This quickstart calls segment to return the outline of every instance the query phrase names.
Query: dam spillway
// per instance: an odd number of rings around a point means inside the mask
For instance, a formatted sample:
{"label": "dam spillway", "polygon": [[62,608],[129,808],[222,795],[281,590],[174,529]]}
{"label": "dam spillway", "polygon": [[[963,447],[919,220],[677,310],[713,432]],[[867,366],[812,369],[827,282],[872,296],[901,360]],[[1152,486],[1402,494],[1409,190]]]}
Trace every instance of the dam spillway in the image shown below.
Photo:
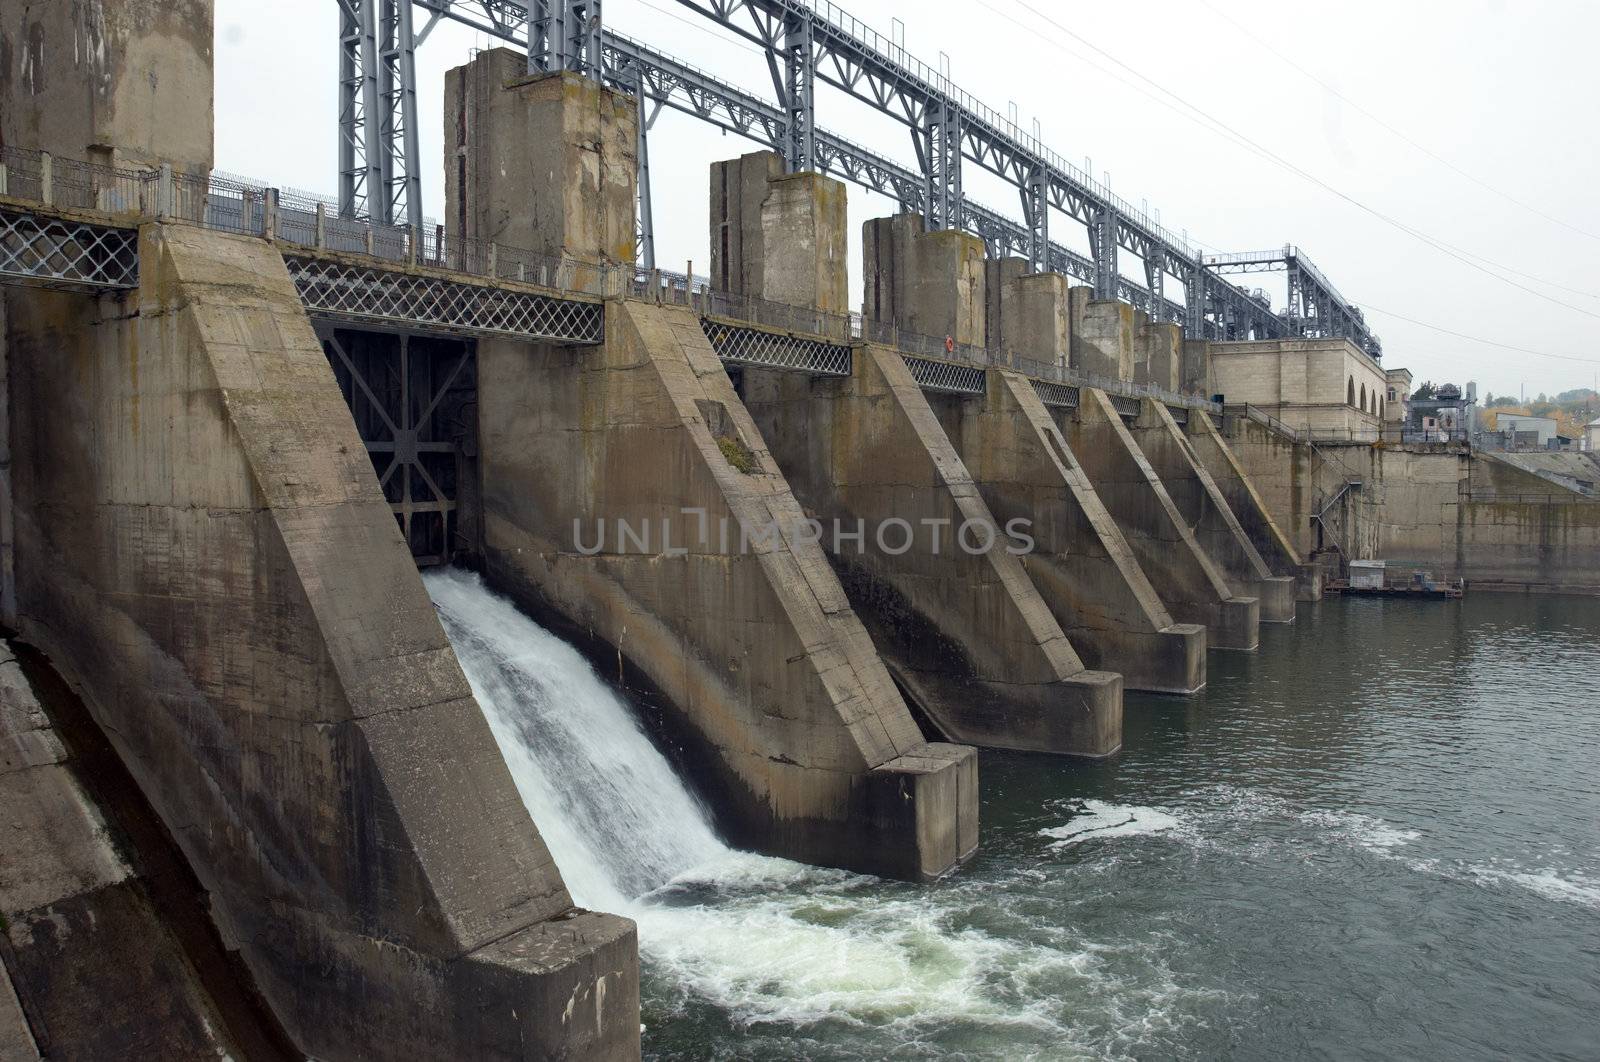
{"label": "dam spillway", "polygon": [[[1320,606],[1322,581],[1377,557],[1488,589],[1593,594],[1600,589],[1600,496],[1588,454],[1491,454],[1465,434],[1410,430],[1392,416],[1409,374],[1381,366],[1378,339],[1298,248],[1212,260],[968,100],[951,97],[832,9],[791,0],[684,6],[716,21],[782,13],[785,54],[758,17],[755,43],[792,76],[779,109],[603,27],[589,0],[560,0],[558,22],[479,26],[500,42],[444,73],[443,224],[420,215],[413,52],[463,4],[340,0],[341,156],[337,199],[232,176],[215,167],[211,0],[90,0],[0,7],[0,626],[17,647],[0,686],[0,795],[15,817],[0,852],[0,1054],[95,1053],[108,1038],[251,1055],[208,1015],[224,999],[252,1038],[296,1057],[637,1058],[643,1049],[714,1053],[753,1029],[774,1054],[969,1051],[1169,1054],[1254,1015],[1250,979],[1206,974],[1200,930],[1147,887],[1124,891],[1120,848],[1091,868],[1071,857],[1122,837],[1216,852],[1218,817],[1267,811],[1266,855],[1280,825],[1322,860],[1322,830],[1413,856],[1420,881],[1502,887],[1581,906],[1594,882],[1558,807],[1520,825],[1539,845],[1475,835],[1435,807],[1377,803],[1323,781],[1353,764],[1372,787],[1394,783],[1366,742],[1377,733],[1393,757],[1463,757],[1481,732],[1569,765],[1533,722],[1508,735],[1458,686],[1392,663],[1353,635],[1330,657],[1306,646],[1362,612]],[[758,151],[706,160],[703,226],[682,275],[657,267],[650,218],[649,125],[671,106],[755,140]],[[872,69],[920,139],[918,173],[814,127],[808,55]],[[1526,618],[1550,643],[1520,643],[1491,617],[1453,610],[1416,657],[1513,682],[1466,651],[1480,643],[1547,667],[1588,666],[1559,608]],[[1022,225],[964,197],[962,158],[1026,185]],[[1316,920],[1287,887],[1251,895],[1230,867],[1214,867],[1196,909],[1267,904]],[[1210,764],[1146,759],[1174,731],[1237,760],[1227,784],[1199,784]],[[1291,269],[1294,311],[1285,314],[1221,276],[1258,267]],[[1283,874],[1357,925],[1390,929],[1380,913],[1339,907],[1359,868],[1341,865],[1336,884]],[[118,982],[126,948],[159,937],[103,1024],[84,985]],[[851,227],[844,180],[894,195],[893,214]],[[1367,677],[1442,703],[1438,728],[1358,685]],[[1053,242],[1050,209],[1086,226],[1092,259]],[[123,804],[136,805],[149,843],[119,852]],[[1307,682],[1355,678],[1342,706]],[[106,798],[97,763],[134,799]],[[41,674],[73,697],[30,696]]]}

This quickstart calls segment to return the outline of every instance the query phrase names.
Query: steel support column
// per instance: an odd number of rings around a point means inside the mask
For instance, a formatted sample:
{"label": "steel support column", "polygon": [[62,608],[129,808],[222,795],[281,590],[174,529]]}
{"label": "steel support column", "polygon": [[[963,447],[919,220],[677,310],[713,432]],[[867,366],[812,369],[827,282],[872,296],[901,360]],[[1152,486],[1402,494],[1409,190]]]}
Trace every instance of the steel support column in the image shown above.
{"label": "steel support column", "polygon": [[1049,221],[1049,193],[1048,176],[1042,167],[1034,167],[1026,186],[1021,191],[1024,218],[1029,228],[1029,260],[1031,272],[1040,273],[1049,271],[1050,265]]}
{"label": "steel support column", "polygon": [[377,14],[374,0],[338,0],[340,23],[339,102],[339,213],[346,217],[364,217],[370,214],[372,197],[382,195],[382,186],[378,80]]}
{"label": "steel support column", "polygon": [[922,136],[921,153],[925,168],[926,189],[924,200],[927,205],[926,227],[931,231],[958,227],[963,215],[961,132],[961,112],[959,107],[943,99],[933,99],[928,103]]}
{"label": "steel support column", "polygon": [[530,72],[572,71],[598,78],[600,69],[600,51],[602,26],[601,0],[532,0],[528,6],[527,23],[528,68]]}
{"label": "steel support column", "polygon": [[787,173],[819,169],[816,161],[814,84],[815,80],[815,59],[812,36],[812,19],[808,10],[787,13],[784,22],[783,56],[785,73],[782,103],[785,119],[783,157]]}
{"label": "steel support column", "polygon": [[636,261],[645,271],[653,270],[656,264],[653,219],[653,203],[650,174],[648,132],[662,108],[659,102],[652,105],[646,96],[643,75],[636,70],[635,91],[637,112],[636,243]]}
{"label": "steel support column", "polygon": [[419,175],[417,170],[420,154],[417,120],[415,59],[416,41],[411,0],[381,0],[379,31],[379,55],[380,155],[379,168],[383,195],[372,197],[373,220],[388,225],[403,220],[407,227],[417,229],[423,224]]}
{"label": "steel support column", "polygon": [[1158,242],[1152,242],[1147,248],[1144,263],[1147,286],[1151,296],[1149,313],[1153,321],[1163,321],[1166,315],[1164,291],[1164,266],[1165,248]]}
{"label": "steel support column", "polygon": [[1090,232],[1091,245],[1096,268],[1095,287],[1095,298],[1101,300],[1112,300],[1117,298],[1119,285],[1117,227],[1117,215],[1115,209],[1108,204],[1099,208],[1094,217],[1094,224]]}

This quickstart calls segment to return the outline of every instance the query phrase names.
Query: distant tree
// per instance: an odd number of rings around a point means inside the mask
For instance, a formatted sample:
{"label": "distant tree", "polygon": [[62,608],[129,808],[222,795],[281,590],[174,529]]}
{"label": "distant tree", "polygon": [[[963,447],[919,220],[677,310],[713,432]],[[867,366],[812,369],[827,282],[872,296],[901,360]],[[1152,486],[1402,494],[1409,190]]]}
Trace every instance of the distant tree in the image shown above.
{"label": "distant tree", "polygon": [[1540,392],[1534,401],[1534,405],[1549,405],[1549,400],[1544,392]]}
{"label": "distant tree", "polygon": [[1430,400],[1434,398],[1437,390],[1434,384],[1430,381],[1424,381],[1417,389],[1412,396],[1412,400]]}

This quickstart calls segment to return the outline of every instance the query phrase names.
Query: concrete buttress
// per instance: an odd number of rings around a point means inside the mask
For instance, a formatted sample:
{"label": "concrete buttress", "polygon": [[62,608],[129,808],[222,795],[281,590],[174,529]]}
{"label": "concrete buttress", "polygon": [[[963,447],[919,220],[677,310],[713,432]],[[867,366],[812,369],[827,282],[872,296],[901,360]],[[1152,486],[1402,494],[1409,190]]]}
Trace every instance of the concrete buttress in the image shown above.
{"label": "concrete buttress", "polygon": [[147,225],[140,234],[141,289],[126,297],[7,293],[18,625],[72,680],[211,896],[213,918],[300,1049],[313,1057],[566,1057],[636,1058],[639,1052],[636,935],[630,920],[576,909],[515,787],[418,577],[331,370],[278,252],[263,241],[181,226]]}
{"label": "concrete buttress", "polygon": [[1121,677],[1086,668],[1040,596],[898,351],[872,344],[855,347],[853,375],[847,379],[812,379],[796,374],[745,370],[745,399],[809,513],[823,520],[845,588],[897,678],[940,729],[956,740],[998,747],[1103,757],[1121,746]]}
{"label": "concrete buttress", "polygon": [[1027,520],[1034,547],[1021,558],[1027,573],[1085,663],[1092,667],[1122,673],[1125,688],[1180,694],[1198,691],[1206,683],[1205,626],[1174,621],[1138,561],[1132,549],[1027,377],[1011,371],[990,371],[986,396],[961,402],[958,421],[948,429],[997,521]]}
{"label": "concrete buttress", "polygon": [[976,756],[969,747],[925,742],[693,312],[629,300],[607,303],[606,343],[600,348],[535,347],[510,341],[485,341],[479,349],[480,433],[486,567],[493,581],[536,608],[547,607],[611,647],[659,694],[734,842],[790,858],[912,879],[936,876],[973,852],[977,838]]}
{"label": "concrete buttress", "polygon": [[[615,297],[606,304],[605,341],[599,347],[568,348],[498,339],[478,343],[479,441],[484,566],[492,582],[538,613],[560,619],[592,654],[618,660],[619,679],[661,707],[733,842],[805,861],[912,879],[935,877],[971,854],[977,843],[977,759],[972,748],[926,742],[816,542],[806,540],[802,515],[693,312]],[[632,270],[637,115],[633,99],[571,74],[529,77],[523,55],[496,48],[446,76],[447,216],[455,230],[615,269],[619,280]],[[821,182],[770,180],[770,169],[753,159],[740,217],[775,219],[774,242],[793,238],[790,221],[810,229],[812,251],[824,249],[833,212],[796,213]],[[830,283],[823,270],[790,271],[746,257],[735,276],[773,285]]]}
{"label": "concrete buttress", "polygon": [[1321,576],[1317,567],[1305,561],[1270,510],[1264,498],[1209,414],[1202,410],[1190,410],[1185,430],[1192,452],[1217,486],[1251,542],[1275,574],[1293,576],[1298,600],[1314,601],[1321,599]]}
{"label": "concrete buttress", "polygon": [[1116,519],[1168,610],[1180,621],[1205,624],[1209,648],[1254,650],[1258,644],[1259,602],[1253,597],[1235,596],[1225,576],[1203,548],[1154,469],[1139,448],[1108,395],[1098,389],[1082,388],[1077,412],[1065,424],[1067,440],[1105,504]]}
{"label": "concrete buttress", "polygon": [[[1275,575],[1244,530],[1229,503],[1165,405],[1149,398],[1141,401],[1141,412],[1129,430],[1203,549],[1217,565],[1237,595],[1258,598],[1261,622],[1292,623],[1295,615],[1294,577]],[[1205,415],[1200,410],[1189,415]]]}

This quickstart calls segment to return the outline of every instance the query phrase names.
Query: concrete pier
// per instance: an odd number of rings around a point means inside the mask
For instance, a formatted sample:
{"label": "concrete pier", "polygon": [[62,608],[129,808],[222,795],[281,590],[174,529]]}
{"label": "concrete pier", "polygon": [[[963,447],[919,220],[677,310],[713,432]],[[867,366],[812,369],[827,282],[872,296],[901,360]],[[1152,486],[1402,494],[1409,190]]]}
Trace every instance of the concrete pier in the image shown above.
{"label": "concrete pier", "polygon": [[781,157],[772,152],[757,152],[711,165],[710,202],[711,277],[718,290],[840,315],[849,313],[846,200],[844,185],[815,172],[784,173]]}
{"label": "concrete pier", "polygon": [[812,380],[792,374],[745,370],[744,399],[809,513],[842,532],[830,549],[847,591],[897,679],[941,730],[955,739],[990,746],[1102,757],[1121,746],[1121,677],[1086,668],[1032,582],[1002,525],[989,508],[898,351],[874,345],[856,347],[853,376],[844,380]]}
{"label": "concrete pier", "polygon": [[1077,412],[1064,424],[1067,443],[1078,456],[1102,500],[1117,521],[1171,614],[1180,621],[1206,625],[1209,648],[1253,650],[1258,646],[1259,602],[1254,597],[1236,596],[1218,566],[1211,560],[1105,392],[1083,387]]}
{"label": "concrete pier", "polygon": [[1141,412],[1129,430],[1201,546],[1220,569],[1236,596],[1258,598],[1261,622],[1293,623],[1295,612],[1294,576],[1275,576],[1242,527],[1231,506],[1194,451],[1186,435],[1165,405],[1147,398],[1141,402]]}
{"label": "concrete pier", "polygon": [[1134,372],[1134,308],[1129,304],[1111,300],[1097,300],[1093,298],[1093,289],[1086,287],[1072,287],[1069,293],[1071,367],[1113,379],[1132,380]]}
{"label": "concrete pier", "polygon": [[405,1057],[424,1041],[443,1054],[519,1058],[533,1045],[548,1055],[638,1056],[636,941],[631,921],[576,909],[522,802],[418,578],[331,370],[277,252],[263,241],[181,226],[147,225],[140,237],[141,289],[123,298],[9,290],[5,296],[14,474],[17,627],[71,679],[212,898],[211,915],[302,1053],[323,1057]]}
{"label": "concrete pier", "polygon": [[863,223],[864,292],[862,310],[864,321],[938,339],[948,337],[953,343],[980,347],[986,344],[986,264],[983,240],[966,232],[954,230],[927,231],[921,214],[902,214]]}
{"label": "concrete pier", "polygon": [[1025,258],[1004,258],[986,260],[986,344],[991,350],[1008,352],[1045,365],[1068,366],[1070,355],[1070,316],[1067,278],[1058,273],[1030,273]]}
{"label": "concrete pier", "polygon": [[[800,860],[912,879],[935,877],[970,855],[977,843],[977,760],[971,748],[926,741],[862,626],[694,313],[630,299],[606,304],[605,343],[594,348],[491,339],[478,343],[478,437],[482,540],[476,547],[490,580],[542,617],[553,617],[596,658],[617,662],[617,679],[660,710],[729,836],[736,844]],[[628,98],[564,74],[531,80],[521,72],[526,58],[502,48],[447,76],[448,131],[466,168],[450,186],[448,215],[486,232],[503,216],[505,203],[565,201],[568,210],[632,219],[635,112]],[[790,270],[777,256],[796,201],[814,205],[816,182],[786,180],[756,158],[724,172],[731,214],[757,225],[773,220],[771,255],[760,233],[730,245],[719,266],[743,283],[812,285],[836,283],[827,269]],[[474,166],[487,145],[526,136],[528,128],[583,139],[569,148],[546,142],[544,161]],[[607,263],[624,250],[618,230],[566,223],[561,252],[580,261]],[[538,248],[557,242],[539,232],[501,227]],[[835,220],[823,209],[811,215],[810,228]],[[778,185],[777,206],[765,205],[768,185]],[[504,225],[528,225],[512,211]]]}
{"label": "concrete pier", "polygon": [[1195,692],[1206,683],[1206,631],[1203,625],[1175,622],[1030,381],[1016,372],[991,372],[985,399],[960,401],[951,435],[997,520],[1027,519],[1034,546],[1021,560],[1032,581],[1088,667],[1122,673],[1125,688],[1180,694]]}

